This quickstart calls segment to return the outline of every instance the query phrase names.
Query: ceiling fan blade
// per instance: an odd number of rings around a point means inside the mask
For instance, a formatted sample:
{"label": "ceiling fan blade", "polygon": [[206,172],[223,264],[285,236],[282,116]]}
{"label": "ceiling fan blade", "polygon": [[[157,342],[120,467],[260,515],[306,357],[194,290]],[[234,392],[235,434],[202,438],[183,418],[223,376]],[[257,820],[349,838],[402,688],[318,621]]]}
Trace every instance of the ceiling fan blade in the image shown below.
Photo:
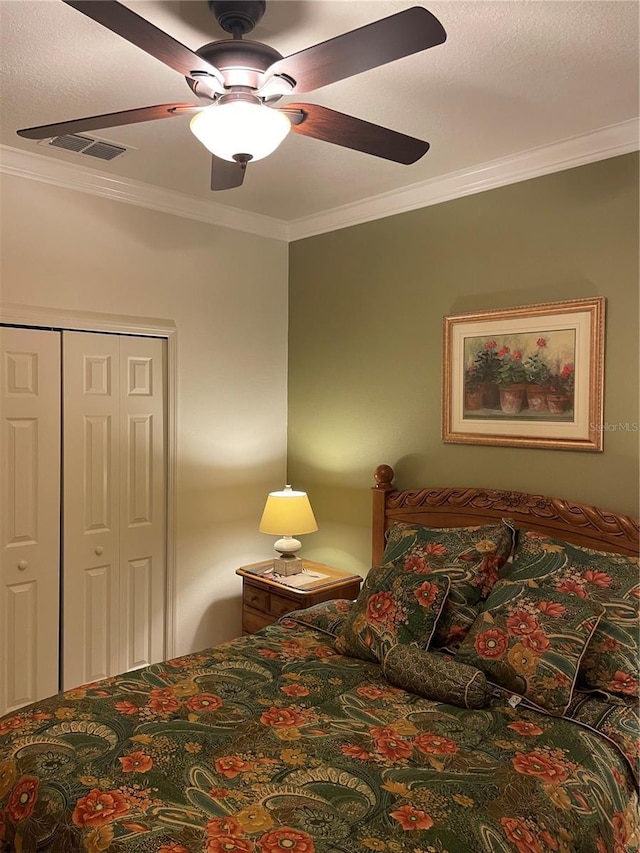
{"label": "ceiling fan blade", "polygon": [[296,80],[295,92],[305,93],[437,45],[446,41],[446,32],[436,17],[422,7],[413,7],[401,12],[323,42],[277,61],[263,74],[264,84],[275,74],[283,74]]}
{"label": "ceiling fan blade", "polygon": [[305,119],[298,124],[292,124],[291,131],[301,134],[396,162],[408,165],[414,163],[429,150],[429,143],[418,139],[315,104],[287,104],[283,111],[292,110],[301,110]]}
{"label": "ceiling fan blade", "polygon": [[52,137],[78,133],[110,127],[132,124],[193,113],[201,111],[202,107],[197,105],[180,103],[170,103],[87,117],[40,126],[18,130],[17,134],[22,137],[30,139],[44,139]]}
{"label": "ceiling fan blade", "polygon": [[204,75],[209,75],[218,81],[220,93],[224,91],[224,80],[220,71],[198,55],[160,29],[115,0],[62,0],[64,2],[133,44],[181,74],[196,79]]}
{"label": "ceiling fan blade", "polygon": [[211,183],[211,190],[216,191],[230,189],[241,186],[243,182],[246,170],[247,162],[232,162],[212,155]]}

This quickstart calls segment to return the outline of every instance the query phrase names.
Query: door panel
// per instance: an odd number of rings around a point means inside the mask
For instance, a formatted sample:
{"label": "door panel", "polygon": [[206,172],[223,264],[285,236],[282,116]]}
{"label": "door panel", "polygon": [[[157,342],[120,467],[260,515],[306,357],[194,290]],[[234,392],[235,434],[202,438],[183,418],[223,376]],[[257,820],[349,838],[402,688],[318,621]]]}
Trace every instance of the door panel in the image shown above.
{"label": "door panel", "polygon": [[165,594],[165,412],[165,343],[162,339],[120,336],[121,411],[120,422],[121,445],[120,466],[123,499],[120,509],[120,549],[121,583],[120,610],[122,619],[121,640],[121,671],[128,671],[163,659],[165,644],[164,632]]}
{"label": "door panel", "polygon": [[164,426],[165,344],[162,339],[125,336],[63,332],[65,444],[64,483],[64,684],[67,688],[156,662],[164,658],[165,570],[165,442]]}
{"label": "door panel", "polygon": [[128,527],[153,524],[153,481],[152,477],[153,455],[153,414],[128,416],[128,431],[127,440],[128,457],[127,464],[128,484],[127,517],[125,521]]}
{"label": "door panel", "polygon": [[82,655],[83,675],[92,681],[107,677],[110,673],[111,665],[113,637],[111,631],[113,603],[111,591],[114,586],[113,579],[114,567],[110,565],[103,565],[92,568],[86,568],[83,573],[83,638]]}
{"label": "door panel", "polygon": [[84,531],[105,532],[112,531],[113,519],[112,515],[114,503],[113,485],[113,445],[112,430],[113,416],[106,414],[83,417],[84,436],[84,476],[85,506]]}
{"label": "door panel", "polygon": [[[19,707],[33,701],[32,697],[37,693],[37,651],[35,641],[37,629],[37,581],[14,584],[6,586],[6,606],[4,611],[7,633],[7,659],[12,663],[7,680],[8,711]],[[54,642],[57,648],[57,636]]]}
{"label": "door panel", "polygon": [[152,596],[153,588],[153,560],[149,558],[130,560],[125,568],[127,581],[126,590],[123,590],[127,617],[126,626],[123,633],[126,638],[124,669],[128,670],[145,666],[153,660],[154,656],[152,623],[153,624]]}
{"label": "door panel", "polygon": [[63,688],[67,689],[117,673],[119,660],[118,613],[119,507],[120,472],[118,462],[119,398],[119,340],[117,336],[64,331],[63,336],[64,449],[63,639]]}
{"label": "door panel", "polygon": [[60,336],[58,332],[23,328],[0,327],[0,582],[0,715],[57,692],[58,687],[59,621],[60,402]]}
{"label": "door panel", "polygon": [[38,471],[38,418],[6,418],[7,445],[6,470],[7,481],[13,497],[8,508],[6,546],[35,544],[37,535],[37,495],[36,491]]}

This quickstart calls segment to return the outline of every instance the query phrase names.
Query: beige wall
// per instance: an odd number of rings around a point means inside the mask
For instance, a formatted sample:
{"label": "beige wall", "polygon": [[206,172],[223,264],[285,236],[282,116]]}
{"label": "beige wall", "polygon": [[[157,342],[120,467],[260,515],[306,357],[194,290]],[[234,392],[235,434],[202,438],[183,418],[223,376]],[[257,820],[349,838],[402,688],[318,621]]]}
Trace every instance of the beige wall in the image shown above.
{"label": "beige wall", "polygon": [[0,246],[0,302],[173,320],[177,328],[178,369],[177,556],[177,654],[218,643],[240,633],[240,582],[233,572],[238,565],[270,555],[272,543],[256,530],[267,492],[284,483],[286,442],[287,244],[5,175],[1,185]]}
{"label": "beige wall", "polygon": [[370,560],[369,489],[374,468],[383,461],[396,467],[398,486],[475,485],[546,493],[638,515],[638,431],[606,431],[604,453],[443,444],[440,438],[442,317],[454,313],[600,295],[607,297],[605,422],[638,424],[638,155],[632,154],[293,243],[290,248],[289,409],[288,480],[309,492],[321,530],[305,539],[304,554],[348,568],[365,570]]}

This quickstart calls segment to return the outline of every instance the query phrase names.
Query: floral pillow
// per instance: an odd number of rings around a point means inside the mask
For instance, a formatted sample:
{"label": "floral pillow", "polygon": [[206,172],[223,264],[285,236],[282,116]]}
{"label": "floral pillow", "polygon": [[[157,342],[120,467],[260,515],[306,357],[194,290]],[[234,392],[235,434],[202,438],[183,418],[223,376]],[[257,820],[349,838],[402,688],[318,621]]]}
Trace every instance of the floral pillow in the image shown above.
{"label": "floral pillow", "polygon": [[565,716],[576,721],[589,728],[599,732],[615,743],[627,760],[636,782],[640,787],[640,708],[637,702],[632,699],[615,696],[605,696],[593,691],[584,692],[576,691]]}
{"label": "floral pillow", "polygon": [[493,589],[474,625],[456,653],[455,659],[482,669],[490,680],[512,692],[523,695],[536,705],[554,715],[562,715],[571,702],[579,666],[588,643],[604,611],[600,605],[581,598],[523,584],[501,581]]}
{"label": "floral pillow", "polygon": [[299,623],[313,628],[318,631],[334,636],[338,635],[342,629],[349,613],[354,605],[353,601],[345,599],[335,599],[317,604],[305,609],[290,612],[278,620],[279,624],[290,622]]}
{"label": "floral pillow", "polygon": [[595,601],[602,605],[605,611],[581,664],[579,675],[580,683],[584,686],[624,696],[638,697],[640,680],[640,623],[639,612],[640,590],[640,559],[628,556],[593,550],[529,531],[520,533],[513,563],[505,576],[512,581],[534,580],[537,586]]}
{"label": "floral pillow", "polygon": [[439,621],[434,639],[434,646],[455,649],[463,639],[480,611],[480,606],[498,579],[498,573],[511,554],[514,542],[514,529],[506,523],[462,528],[430,528],[419,525],[398,522],[390,528],[381,565],[393,565],[407,571],[449,576],[451,588],[442,617]]}
{"label": "floral pillow", "polygon": [[336,649],[342,653],[373,662],[382,662],[386,653],[396,644],[416,642],[423,650],[428,648],[451,583],[447,577],[403,572],[392,566],[373,568],[367,575],[357,600],[336,640]]}

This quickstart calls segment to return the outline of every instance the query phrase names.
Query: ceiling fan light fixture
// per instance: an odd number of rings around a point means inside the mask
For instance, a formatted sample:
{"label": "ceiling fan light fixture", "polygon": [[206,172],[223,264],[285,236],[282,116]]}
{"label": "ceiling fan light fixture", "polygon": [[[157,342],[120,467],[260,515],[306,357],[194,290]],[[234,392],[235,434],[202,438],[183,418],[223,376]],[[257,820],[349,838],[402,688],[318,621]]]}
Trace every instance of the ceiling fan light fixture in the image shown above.
{"label": "ceiling fan light fixture", "polygon": [[190,126],[191,131],[206,148],[217,157],[234,162],[238,155],[245,155],[252,160],[259,160],[273,153],[285,138],[291,129],[291,123],[285,114],[262,104],[249,102],[242,100],[235,100],[224,103],[217,103],[205,108],[191,119]]}

